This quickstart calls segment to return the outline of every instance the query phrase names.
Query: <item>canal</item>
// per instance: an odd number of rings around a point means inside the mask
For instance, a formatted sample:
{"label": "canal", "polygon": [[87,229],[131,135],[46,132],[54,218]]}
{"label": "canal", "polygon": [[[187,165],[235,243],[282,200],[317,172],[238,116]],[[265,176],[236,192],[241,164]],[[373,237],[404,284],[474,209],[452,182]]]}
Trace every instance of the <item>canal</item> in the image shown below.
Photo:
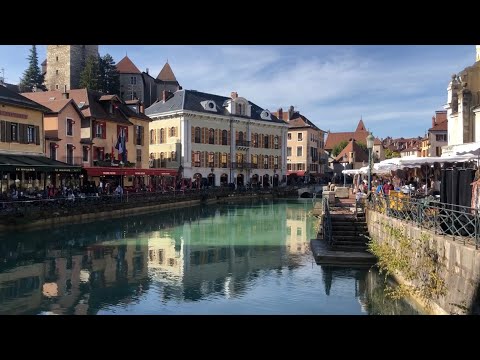
{"label": "canal", "polygon": [[309,250],[309,240],[315,235],[314,219],[308,215],[313,206],[310,199],[254,202],[228,205],[211,205],[78,225],[69,225],[53,229],[0,234],[0,314],[359,314],[418,314],[406,301],[393,301],[384,296],[384,280],[375,269],[325,267],[316,265]]}

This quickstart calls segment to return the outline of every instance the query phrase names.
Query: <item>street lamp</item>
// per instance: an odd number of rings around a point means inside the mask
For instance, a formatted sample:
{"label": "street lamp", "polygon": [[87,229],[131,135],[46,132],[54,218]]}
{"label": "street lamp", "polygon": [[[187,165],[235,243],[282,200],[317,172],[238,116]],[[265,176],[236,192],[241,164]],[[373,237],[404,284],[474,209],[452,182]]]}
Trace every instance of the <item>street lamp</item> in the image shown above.
{"label": "street lamp", "polygon": [[370,133],[367,137],[366,140],[368,152],[368,192],[371,191],[371,172],[372,152],[374,141],[375,140],[374,136]]}
{"label": "street lamp", "polygon": [[[347,154],[344,154],[343,158],[343,162],[342,162],[344,169],[345,170],[346,170],[348,162],[348,159]],[[343,173],[344,183],[344,187],[346,187],[346,175],[344,171]]]}

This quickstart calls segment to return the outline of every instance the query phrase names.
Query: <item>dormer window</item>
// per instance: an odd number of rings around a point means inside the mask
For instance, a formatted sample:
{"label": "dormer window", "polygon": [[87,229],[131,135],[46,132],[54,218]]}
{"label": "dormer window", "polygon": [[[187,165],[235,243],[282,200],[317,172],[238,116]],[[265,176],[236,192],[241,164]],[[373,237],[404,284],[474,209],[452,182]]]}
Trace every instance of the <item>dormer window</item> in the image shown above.
{"label": "dormer window", "polygon": [[236,106],[236,114],[239,115],[245,115],[245,108],[242,103],[237,103]]}
{"label": "dormer window", "polygon": [[266,120],[271,120],[271,113],[267,110],[263,110],[260,115],[261,119]]}
{"label": "dormer window", "polygon": [[217,112],[217,107],[214,101],[210,100],[206,100],[208,101],[202,101],[201,104],[205,110],[211,111],[213,112]]}

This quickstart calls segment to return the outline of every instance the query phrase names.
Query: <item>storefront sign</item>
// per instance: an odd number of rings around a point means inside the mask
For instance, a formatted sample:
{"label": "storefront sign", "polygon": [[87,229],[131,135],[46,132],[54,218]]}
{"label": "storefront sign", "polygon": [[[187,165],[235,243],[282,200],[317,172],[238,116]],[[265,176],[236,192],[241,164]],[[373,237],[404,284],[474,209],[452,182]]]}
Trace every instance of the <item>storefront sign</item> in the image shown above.
{"label": "storefront sign", "polygon": [[16,118],[27,119],[28,117],[28,115],[27,114],[23,114],[12,112],[0,110],[0,115],[2,115]]}
{"label": "storefront sign", "polygon": [[55,168],[54,167],[53,172],[70,172],[68,173],[76,172],[80,172],[81,170],[81,168]]}
{"label": "storefront sign", "polygon": [[34,168],[23,168],[17,167],[16,166],[15,171],[22,172],[22,171],[29,172],[34,172],[37,170]]}

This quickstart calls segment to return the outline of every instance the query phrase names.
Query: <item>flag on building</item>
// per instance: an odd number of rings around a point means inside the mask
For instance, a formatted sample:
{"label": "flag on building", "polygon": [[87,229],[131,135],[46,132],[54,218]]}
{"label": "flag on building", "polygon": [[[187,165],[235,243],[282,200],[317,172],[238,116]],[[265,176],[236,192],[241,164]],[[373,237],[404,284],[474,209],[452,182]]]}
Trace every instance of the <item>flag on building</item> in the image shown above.
{"label": "flag on building", "polygon": [[125,133],[125,129],[122,127],[119,132],[116,146],[115,147],[118,151],[118,157],[121,162],[126,163],[127,161],[126,139]]}

